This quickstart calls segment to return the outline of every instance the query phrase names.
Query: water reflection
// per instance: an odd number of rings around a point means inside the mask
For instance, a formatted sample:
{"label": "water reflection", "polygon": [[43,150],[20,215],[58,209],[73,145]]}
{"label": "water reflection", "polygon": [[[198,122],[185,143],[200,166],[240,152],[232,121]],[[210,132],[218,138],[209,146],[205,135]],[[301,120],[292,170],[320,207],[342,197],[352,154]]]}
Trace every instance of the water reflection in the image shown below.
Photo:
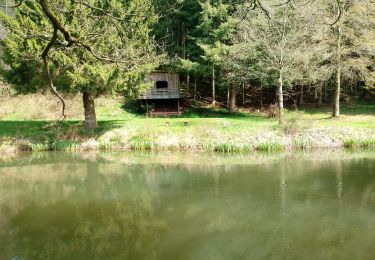
{"label": "water reflection", "polygon": [[69,154],[37,154],[0,161],[0,259],[114,259],[255,259],[262,258],[289,259],[352,258],[371,259],[375,254],[372,245],[375,239],[372,229],[375,225],[375,181],[374,177],[375,161],[372,153],[357,155],[351,153],[338,155],[332,160],[311,160],[312,155],[301,156],[279,155],[263,155],[222,157],[219,164],[220,156],[200,155],[206,163],[200,163],[199,156],[174,155],[167,160],[166,155],[100,154],[83,158],[79,155]]}

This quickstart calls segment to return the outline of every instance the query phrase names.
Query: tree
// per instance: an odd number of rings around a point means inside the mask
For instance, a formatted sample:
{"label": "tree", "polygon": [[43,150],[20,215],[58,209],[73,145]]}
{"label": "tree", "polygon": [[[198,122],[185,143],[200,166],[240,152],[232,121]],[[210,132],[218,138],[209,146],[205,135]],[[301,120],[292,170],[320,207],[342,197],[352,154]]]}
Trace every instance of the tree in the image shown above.
{"label": "tree", "polygon": [[122,92],[135,97],[139,91],[138,87],[144,85],[144,79],[147,73],[157,65],[159,57],[155,53],[155,47],[150,33],[152,26],[157,20],[152,1],[137,0],[121,1],[110,0],[102,2],[91,0],[58,0],[53,2],[45,0],[32,0],[20,2],[14,10],[14,16],[8,16],[4,13],[0,13],[0,21],[5,27],[8,33],[7,37],[0,42],[3,52],[2,59],[9,67],[2,70],[2,75],[8,82],[13,84],[20,93],[45,91],[48,87],[59,99],[62,104],[62,117],[65,118],[65,103],[59,92],[70,93],[82,93],[85,115],[85,124],[87,128],[97,128],[94,100],[98,95],[116,92]]}
{"label": "tree", "polygon": [[317,57],[315,59],[320,75],[327,79],[335,78],[335,86],[333,102],[333,117],[340,117],[340,101],[342,86],[343,83],[352,81],[359,82],[363,82],[367,85],[372,85],[374,81],[374,68],[373,68],[375,53],[375,38],[372,31],[375,25],[375,5],[369,1],[363,1],[350,0],[344,1],[329,2],[321,1],[315,4],[315,13],[324,17],[324,23],[316,23],[315,36],[315,48]]}
{"label": "tree", "polygon": [[[246,4],[238,13],[239,19],[243,20],[238,31],[237,36],[241,41],[248,44],[248,48],[255,48],[259,53],[259,61],[263,63],[267,70],[272,69],[267,73],[277,76],[278,85],[277,90],[277,95],[279,115],[279,123],[283,125],[284,119],[284,88],[286,83],[291,84],[295,78],[300,77],[297,65],[303,63],[305,58],[303,53],[306,48],[306,41],[309,29],[307,21],[301,12],[302,8],[309,8],[302,4],[294,5],[292,1],[280,3],[279,1],[269,1],[268,5],[249,13]],[[306,5],[310,5],[307,1]]]}
{"label": "tree", "polygon": [[163,67],[186,75],[186,84],[187,96],[190,97],[190,76],[194,75],[194,89],[196,89],[196,77],[199,73],[191,68],[196,67],[194,64],[199,60],[202,53],[195,40],[197,30],[196,29],[199,23],[199,19],[201,11],[201,4],[196,0],[173,1],[169,0],[156,0],[157,11],[161,17],[156,25],[155,23],[154,31],[158,42],[169,56],[169,60],[167,60]]}
{"label": "tree", "polygon": [[255,77],[254,69],[254,65],[256,64],[254,53],[248,46],[240,41],[237,42],[235,38],[229,47],[227,47],[227,51],[222,57],[222,81],[224,81],[227,86],[228,90],[228,96],[229,100],[228,109],[230,113],[235,113],[237,108],[236,109],[237,90],[240,85],[244,86],[245,82],[246,82]]}
{"label": "tree", "polygon": [[233,12],[233,6],[220,0],[210,1],[212,0],[208,0],[201,3],[202,10],[201,15],[200,23],[197,27],[200,36],[196,38],[197,45],[203,50],[202,61],[209,69],[211,76],[212,105],[216,105],[216,72],[217,68],[222,62],[222,57],[227,52],[230,39],[234,28],[230,16],[231,12]]}

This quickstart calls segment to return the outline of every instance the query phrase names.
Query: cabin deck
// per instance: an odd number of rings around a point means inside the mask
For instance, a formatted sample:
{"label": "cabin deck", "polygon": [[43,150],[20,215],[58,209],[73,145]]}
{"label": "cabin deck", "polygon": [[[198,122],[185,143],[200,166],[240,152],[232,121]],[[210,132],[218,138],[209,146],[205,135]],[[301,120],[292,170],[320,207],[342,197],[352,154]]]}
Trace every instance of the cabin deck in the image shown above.
{"label": "cabin deck", "polygon": [[142,93],[141,99],[148,99],[152,100],[161,99],[178,99],[183,98],[183,96],[180,90],[176,89],[158,89],[152,88],[143,94]]}

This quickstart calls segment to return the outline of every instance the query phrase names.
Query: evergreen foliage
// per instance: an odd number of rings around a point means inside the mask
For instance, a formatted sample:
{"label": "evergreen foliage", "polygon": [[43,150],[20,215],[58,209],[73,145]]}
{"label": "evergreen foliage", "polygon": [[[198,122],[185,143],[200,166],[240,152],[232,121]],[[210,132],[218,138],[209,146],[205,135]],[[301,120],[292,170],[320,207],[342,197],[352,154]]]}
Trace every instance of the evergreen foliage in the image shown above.
{"label": "evergreen foliage", "polygon": [[[55,86],[57,92],[73,94],[86,92],[92,99],[101,94],[122,93],[134,98],[145,88],[144,79],[150,71],[156,68],[170,70],[181,74],[183,83],[192,97],[203,100],[211,100],[214,106],[217,100],[221,105],[226,103],[231,111],[235,111],[238,94],[242,94],[242,102],[263,105],[263,93],[267,91],[269,103],[278,103],[279,120],[282,124],[284,104],[289,107],[297,103],[304,105],[304,93],[309,94],[318,106],[333,101],[333,116],[340,116],[340,100],[346,96],[365,97],[374,93],[375,75],[375,3],[371,0],[293,0],[289,1],[275,0],[155,0],[125,0],[121,1],[71,0],[48,1],[44,0],[10,1],[12,5],[23,2],[16,8],[5,7],[2,0],[1,24],[6,28],[7,34],[1,41],[2,52],[1,59],[6,65],[1,70],[3,78],[14,86],[19,93],[42,92]],[[51,82],[41,57],[51,40],[55,26],[42,4],[47,4],[59,22],[69,33],[69,37],[59,28],[56,39],[47,53]],[[190,92],[194,81],[194,95]]]}

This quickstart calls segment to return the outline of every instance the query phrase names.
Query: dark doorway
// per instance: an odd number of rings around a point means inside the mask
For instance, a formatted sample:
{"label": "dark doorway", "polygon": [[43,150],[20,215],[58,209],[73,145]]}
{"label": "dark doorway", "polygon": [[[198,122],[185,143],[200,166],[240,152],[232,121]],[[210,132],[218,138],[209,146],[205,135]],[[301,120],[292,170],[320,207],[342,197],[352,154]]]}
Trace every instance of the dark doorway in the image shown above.
{"label": "dark doorway", "polygon": [[159,89],[163,89],[168,88],[168,82],[166,81],[157,81],[156,84],[156,88]]}

